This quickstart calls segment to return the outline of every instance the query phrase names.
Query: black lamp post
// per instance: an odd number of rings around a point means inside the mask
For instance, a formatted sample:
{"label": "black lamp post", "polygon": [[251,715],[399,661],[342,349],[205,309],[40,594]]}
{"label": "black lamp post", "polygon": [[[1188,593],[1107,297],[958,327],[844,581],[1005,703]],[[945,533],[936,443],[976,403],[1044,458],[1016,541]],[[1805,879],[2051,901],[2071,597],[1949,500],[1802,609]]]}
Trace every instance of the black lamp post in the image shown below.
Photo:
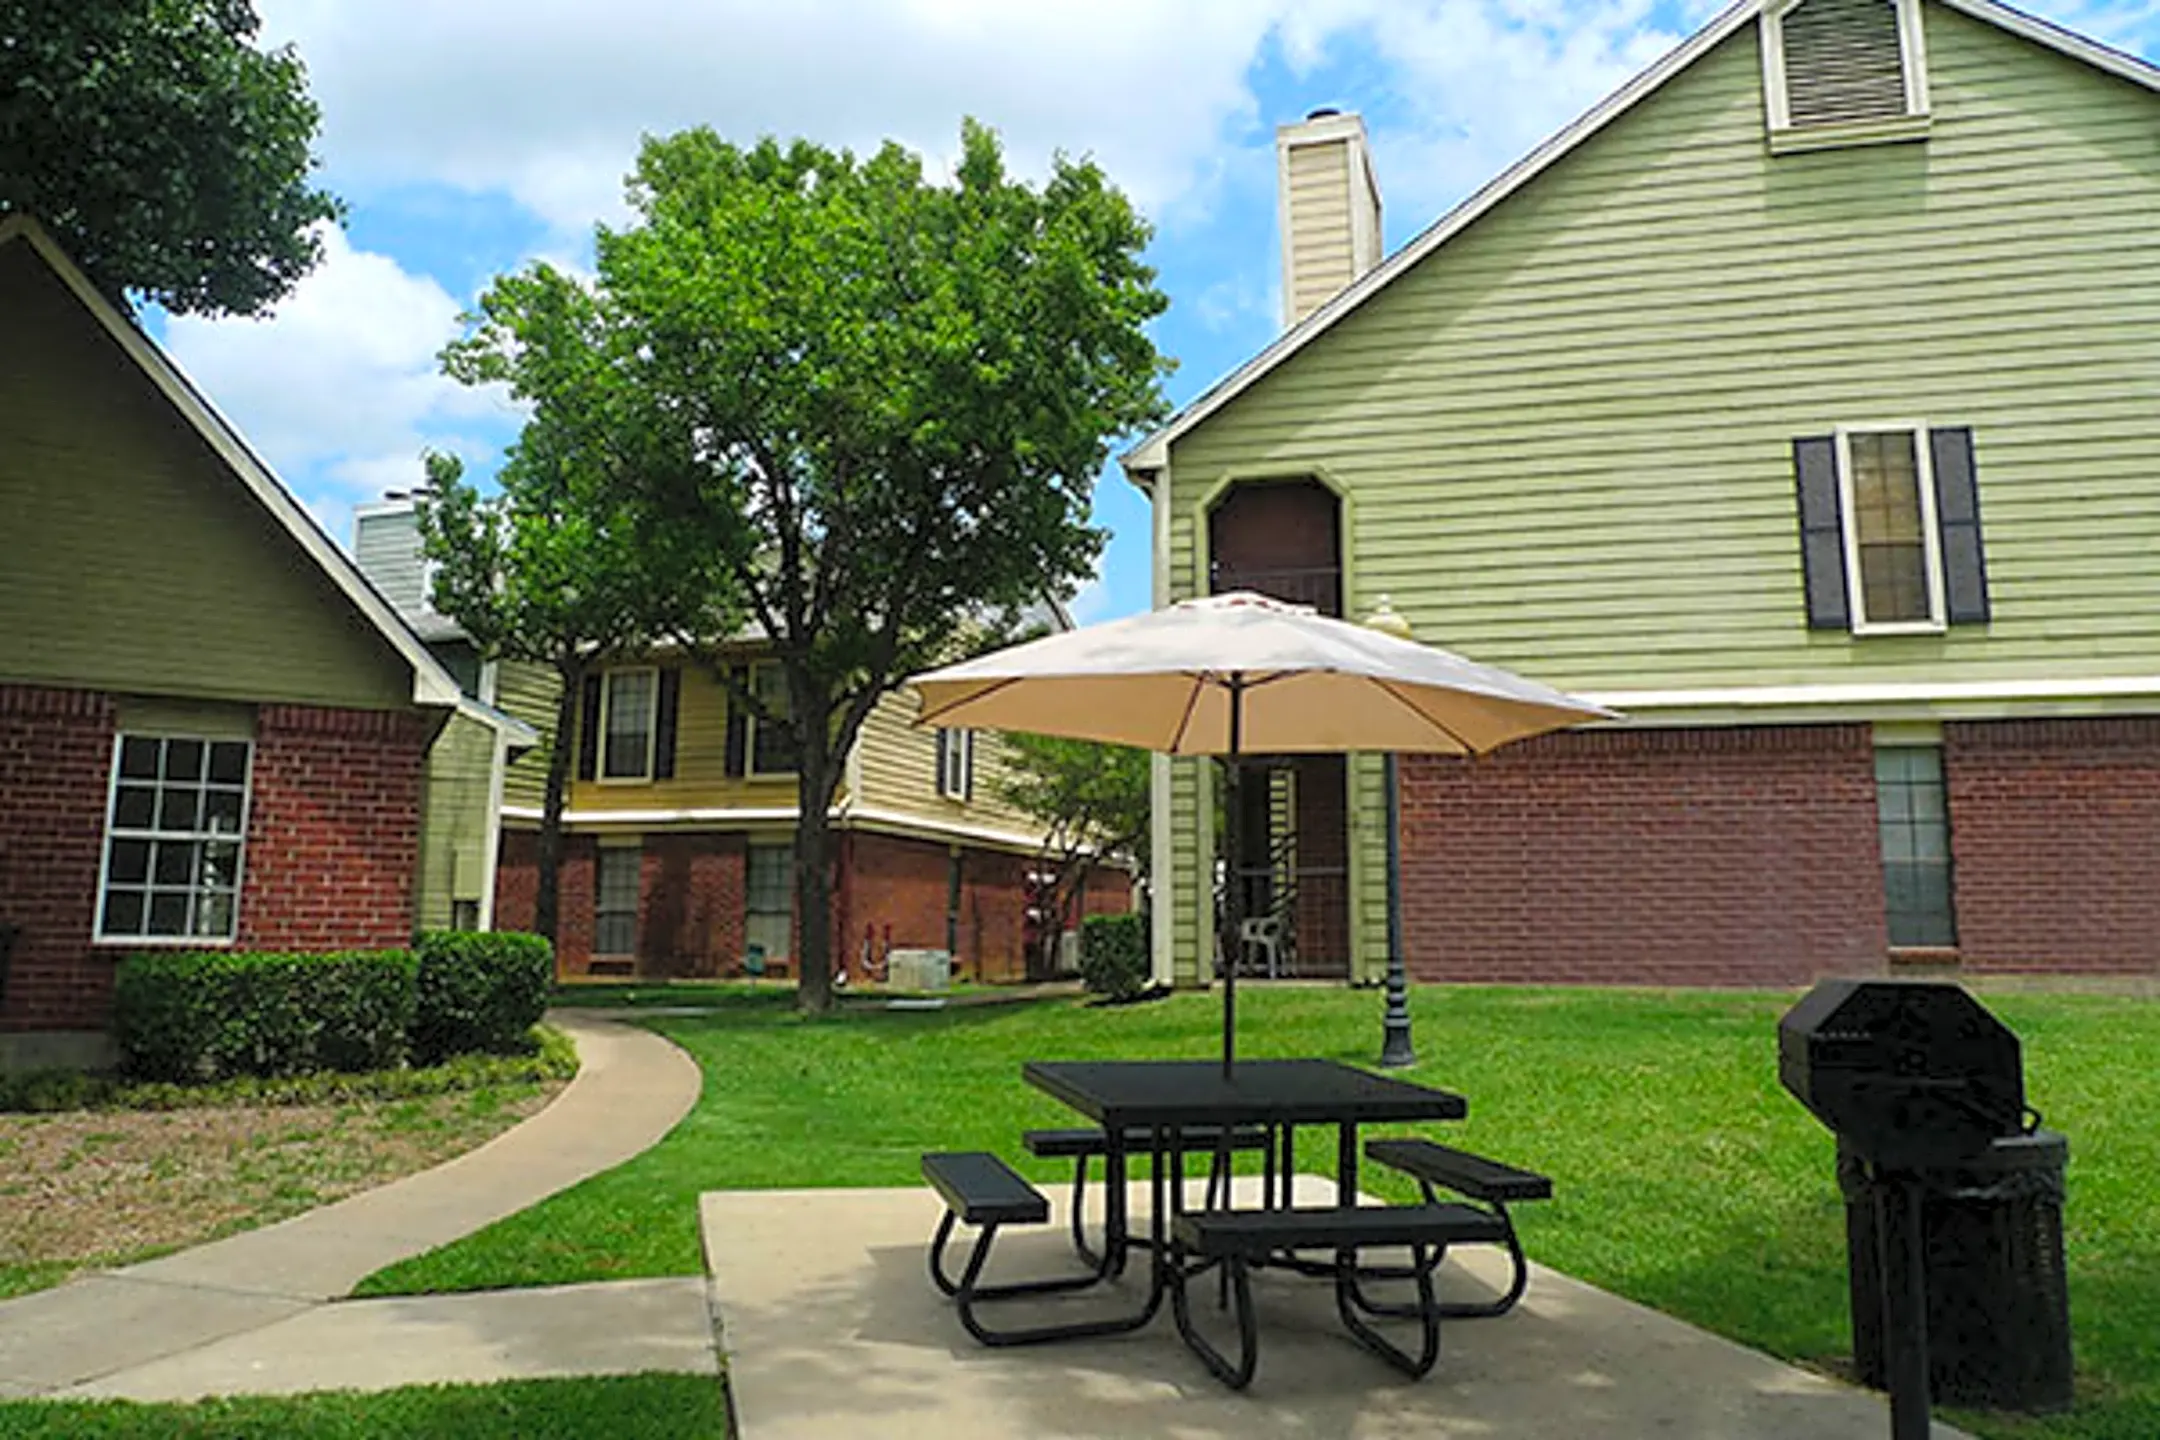
{"label": "black lamp post", "polygon": [[[1403,953],[1401,926],[1398,775],[1398,758],[1392,751],[1386,755],[1384,765],[1386,849],[1387,936],[1388,956],[1385,984],[1386,998],[1383,1025],[1383,1045],[1379,1063],[1384,1068],[1400,1068],[1415,1064]],[[1382,594],[1378,607],[1363,622],[1374,630],[1406,641],[1414,638],[1410,624],[1391,607],[1389,596]]]}

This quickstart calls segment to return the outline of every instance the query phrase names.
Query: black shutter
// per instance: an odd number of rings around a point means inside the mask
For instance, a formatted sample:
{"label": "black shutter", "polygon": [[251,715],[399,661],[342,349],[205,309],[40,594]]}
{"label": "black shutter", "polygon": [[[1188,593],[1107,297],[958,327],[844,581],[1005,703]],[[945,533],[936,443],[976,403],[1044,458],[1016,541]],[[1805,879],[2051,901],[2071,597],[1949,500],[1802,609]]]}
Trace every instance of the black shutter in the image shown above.
{"label": "black shutter", "polygon": [[965,750],[962,793],[962,799],[967,802],[972,802],[974,794],[974,767],[976,758],[977,742],[974,732],[969,731],[964,742]]}
{"label": "black shutter", "polygon": [[1812,628],[1850,630],[1851,624],[1834,438],[1826,436],[1795,439],[1793,446],[1808,627]]}
{"label": "black shutter", "polygon": [[1949,624],[1988,623],[1991,614],[1984,555],[1971,430],[1967,428],[1931,430],[1929,440],[1945,579],[1947,618]]}
{"label": "black shutter", "polygon": [[600,733],[602,677],[597,674],[584,677],[579,721],[577,779],[589,781],[597,777],[601,737]]}
{"label": "black shutter", "polygon": [[725,761],[725,772],[729,777],[740,778],[746,774],[746,730],[744,710],[730,690],[727,694],[727,711]]}
{"label": "black shutter", "polygon": [[951,731],[941,728],[935,731],[935,762],[934,781],[935,793],[941,796],[947,795],[946,779],[948,758],[951,741]]}
{"label": "black shutter", "polygon": [[657,781],[674,777],[681,670],[678,665],[659,670],[655,722],[654,777]]}

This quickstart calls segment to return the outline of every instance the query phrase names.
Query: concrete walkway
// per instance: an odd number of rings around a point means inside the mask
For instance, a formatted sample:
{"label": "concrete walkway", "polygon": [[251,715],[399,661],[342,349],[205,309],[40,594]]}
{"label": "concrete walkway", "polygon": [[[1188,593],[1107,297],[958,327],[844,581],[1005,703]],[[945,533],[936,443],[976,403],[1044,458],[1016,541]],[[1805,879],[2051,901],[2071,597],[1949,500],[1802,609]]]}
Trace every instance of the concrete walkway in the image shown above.
{"label": "concrete walkway", "polygon": [[[1134,1440],[1584,1440],[1879,1440],[1889,1429],[1885,1400],[1786,1365],[1548,1270],[1537,1269],[1523,1304],[1503,1319],[1446,1322],[1440,1364],[1426,1379],[1409,1383],[1346,1338],[1334,1311],[1332,1287],[1271,1271],[1254,1280],[1262,1347],[1255,1383],[1243,1394],[1222,1388],[1181,1344],[1166,1313],[1137,1334],[994,1351],[974,1343],[925,1274],[926,1243],[942,1207],[927,1190],[710,1193],[702,1198],[703,1228],[741,1440],[817,1440],[846,1435],[943,1440],[1116,1436]],[[1067,1273],[1075,1262],[1062,1223],[1000,1234],[991,1278]],[[1505,1258],[1475,1247],[1449,1257],[1442,1292],[1471,1296],[1504,1284]],[[1015,1303],[1010,1323],[1136,1306],[1132,1276],[1115,1293]],[[1235,1343],[1210,1298],[1199,1319],[1220,1344]],[[1300,1176],[1300,1201],[1330,1202],[1333,1183]],[[1938,1424],[1935,1440],[1959,1440],[1959,1432]]]}
{"label": "concrete walkway", "polygon": [[0,1304],[0,1395],[87,1393],[163,1398],[235,1391],[284,1391],[341,1386],[376,1388],[435,1379],[496,1379],[535,1374],[601,1373],[587,1349],[610,1371],[715,1369],[703,1282],[680,1280],[479,1297],[333,1302],[382,1267],[455,1240],[648,1149],[695,1103],[702,1083],[698,1066],[674,1044],[594,1011],[563,1011],[549,1015],[577,1044],[582,1066],[576,1078],[548,1108],[472,1152],[427,1171],[277,1224]]}

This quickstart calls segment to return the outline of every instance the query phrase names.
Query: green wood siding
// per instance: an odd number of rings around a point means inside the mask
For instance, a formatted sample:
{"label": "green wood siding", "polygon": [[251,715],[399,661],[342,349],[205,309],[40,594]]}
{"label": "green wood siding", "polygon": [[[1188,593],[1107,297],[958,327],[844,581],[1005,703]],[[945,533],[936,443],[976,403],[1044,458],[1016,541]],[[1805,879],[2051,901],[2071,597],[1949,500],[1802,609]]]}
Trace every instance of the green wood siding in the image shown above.
{"label": "green wood siding", "polygon": [[[1926,140],[1771,157],[1765,141],[1758,30],[1745,26],[1171,446],[1171,591],[1180,598],[1204,587],[1202,498],[1226,479],[1322,473],[1351,496],[1349,612],[1363,615],[1387,592],[1421,637],[1566,688],[1595,691],[2140,675],[2160,671],[2160,276],[2160,97],[1953,11],[1925,6],[1933,120]],[[1902,421],[1973,427],[1994,622],[1930,636],[1860,638],[1806,629],[1790,442],[1841,424]],[[1190,956],[1204,864],[1189,767],[1180,767],[1176,848],[1179,956]],[[1366,951],[1382,936],[1377,823],[1362,858]],[[1370,781],[1358,785],[1360,808],[1380,803]]]}
{"label": "green wood siding", "polygon": [[490,727],[461,715],[452,717],[431,747],[426,761],[417,902],[418,924],[425,929],[450,925],[453,900],[481,900],[484,888],[487,835],[496,821],[488,804],[496,732]]}
{"label": "green wood siding", "polygon": [[506,771],[503,805],[540,811],[544,803],[549,751],[553,742],[559,686],[552,670],[520,661],[502,661],[497,668],[497,707],[532,726],[539,736],[537,745],[511,762]]}
{"label": "green wood siding", "polygon": [[303,552],[24,242],[0,248],[0,517],[4,517],[6,561],[0,580],[0,679],[59,686],[374,709],[410,706],[412,670]]}

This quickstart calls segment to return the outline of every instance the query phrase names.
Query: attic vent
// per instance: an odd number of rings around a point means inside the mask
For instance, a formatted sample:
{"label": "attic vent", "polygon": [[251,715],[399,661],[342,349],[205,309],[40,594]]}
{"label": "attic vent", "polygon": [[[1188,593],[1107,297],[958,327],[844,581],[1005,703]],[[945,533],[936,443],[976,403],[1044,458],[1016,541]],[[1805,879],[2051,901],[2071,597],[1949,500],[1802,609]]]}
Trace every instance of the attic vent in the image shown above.
{"label": "attic vent", "polygon": [[1897,10],[1888,0],[1808,0],[1782,20],[1786,80],[1791,124],[1801,126],[1898,117],[1908,113]]}
{"label": "attic vent", "polygon": [[1765,94],[1772,151],[1923,138],[1927,129],[1927,89],[1919,0],[1802,0],[1764,10],[1762,20]]}

